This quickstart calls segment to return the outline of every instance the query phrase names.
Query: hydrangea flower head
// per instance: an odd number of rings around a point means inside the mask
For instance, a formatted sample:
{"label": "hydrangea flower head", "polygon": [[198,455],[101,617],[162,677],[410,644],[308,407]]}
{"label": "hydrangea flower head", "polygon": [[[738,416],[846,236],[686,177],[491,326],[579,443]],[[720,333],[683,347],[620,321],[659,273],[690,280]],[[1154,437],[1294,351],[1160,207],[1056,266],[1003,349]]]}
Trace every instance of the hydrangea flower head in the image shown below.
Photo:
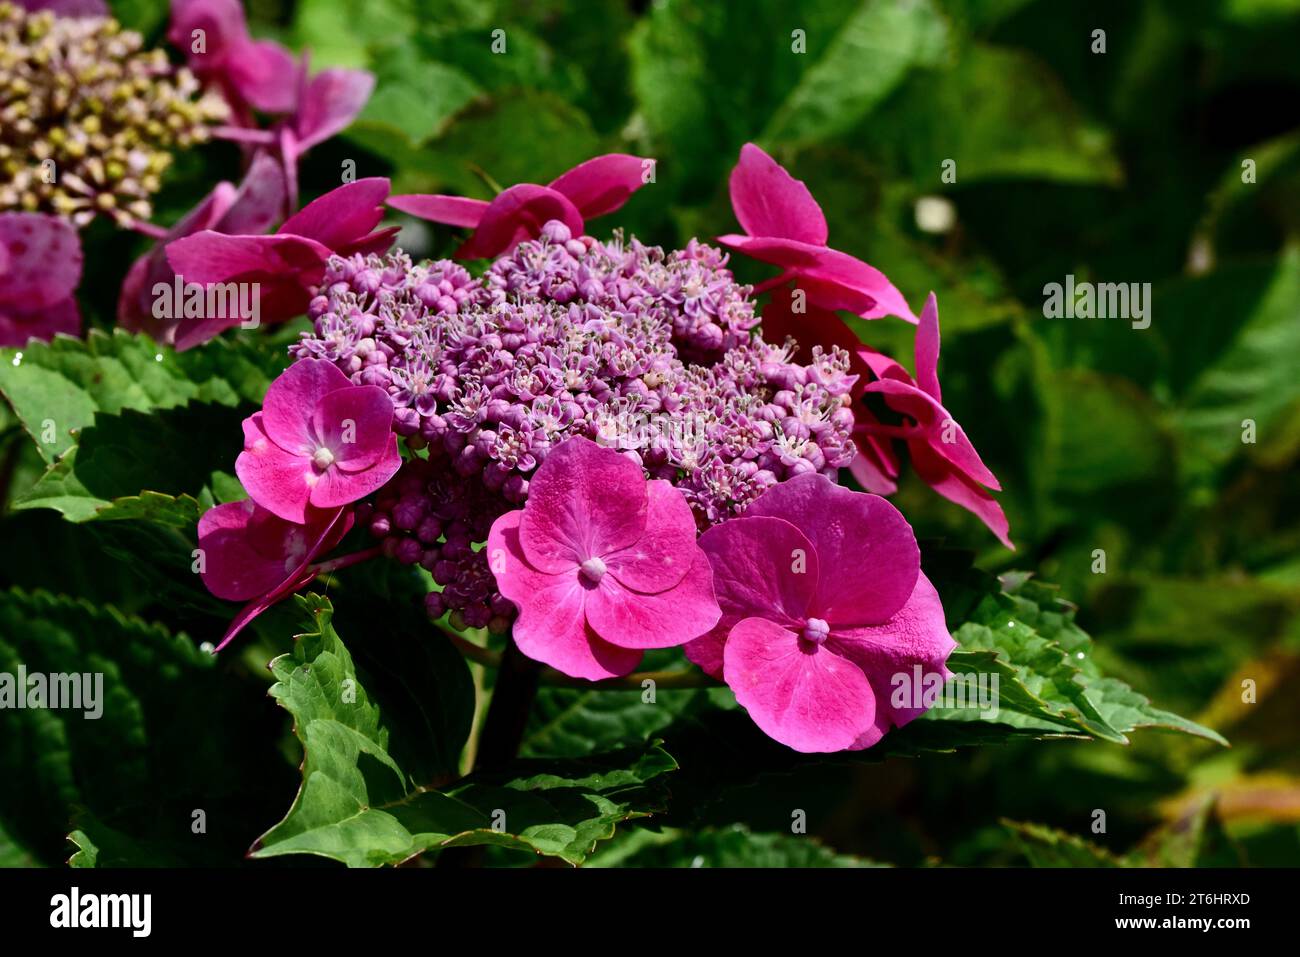
{"label": "hydrangea flower head", "polygon": [[804,183],[795,179],[761,148],[751,143],[742,147],[739,162],[731,174],[730,188],[733,210],[746,234],[729,234],[718,237],[719,243],[759,260],[782,267],[783,273],[765,287],[794,279],[813,304],[827,310],[845,309],[870,320],[892,314],[915,324],[917,320],[902,295],[881,272],[863,261],[827,246],[828,228],[823,212]]}
{"label": "hydrangea flower head", "polygon": [[585,220],[605,215],[619,209],[643,183],[647,160],[627,154],[605,154],[584,162],[560,175],[548,185],[518,184],[503,191],[491,202],[456,196],[415,194],[392,197],[388,204],[411,215],[450,225],[475,229],[473,235],[455,254],[460,259],[489,258],[510,252],[522,241],[538,237],[546,224],[553,220],[561,223],[575,236],[583,234]]}
{"label": "hydrangea flower head", "polygon": [[304,524],[311,508],[328,509],[350,504],[379,489],[395,474],[402,463],[392,428],[393,404],[385,390],[372,386],[354,386],[334,365],[318,360],[302,360],[289,367],[268,389],[263,409],[244,421],[245,448],[236,461],[236,473],[247,491],[258,504],[286,521]]}
{"label": "hydrangea flower head", "polygon": [[838,486],[824,476],[807,473],[773,487],[753,502],[742,516],[708,529],[698,541],[713,565],[716,596],[723,613],[716,629],[686,647],[687,655],[709,673],[724,679],[761,729],[776,740],[801,752],[826,752],[870,747],[892,727],[908,723],[922,710],[892,705],[894,675],[912,675],[914,665],[949,678],[945,660],[956,645],[948,632],[938,594],[920,569],[919,552],[912,530],[900,513],[883,498]]}
{"label": "hydrangea flower head", "polygon": [[172,160],[171,151],[206,140],[211,125],[226,118],[226,107],[219,97],[200,95],[198,82],[188,70],[173,68],[162,50],[145,50],[142,37],[89,4],[61,4],[34,13],[8,2],[0,2],[0,185],[0,207],[55,214],[82,227],[100,214],[127,228],[152,216],[152,201]]}
{"label": "hydrangea flower head", "polygon": [[[989,470],[962,429],[944,407],[937,373],[940,339],[936,297],[930,293],[916,331],[915,348],[916,376],[915,380],[898,362],[861,344],[857,355],[877,378],[861,388],[864,393],[880,395],[887,406],[914,423],[903,430],[909,458],[918,475],[939,494],[977,515],[1007,548],[1014,548],[1008,534],[1010,526],[1003,510],[990,492],[1002,489],[995,475]],[[891,491],[900,466],[890,438],[896,430],[879,422],[865,405],[860,405],[854,434],[860,453],[853,466],[854,475],[871,491]]]}
{"label": "hydrangea flower head", "polygon": [[48,341],[56,333],[78,334],[82,318],[73,294],[81,277],[83,257],[78,235],[70,224],[53,216],[31,213],[0,213],[0,346],[22,346],[32,337]]}
{"label": "hydrangea flower head", "polygon": [[216,506],[203,513],[198,524],[199,546],[205,559],[202,580],[211,593],[222,599],[249,602],[233,621],[215,650],[219,651],[261,612],[311,581],[317,575],[311,563],[337,545],[354,523],[350,509],[310,510],[303,525],[289,522],[248,499]]}
{"label": "hydrangea flower head", "polygon": [[502,593],[521,609],[513,635],[522,652],[571,676],[598,679],[631,673],[640,661],[643,649],[679,646],[707,632],[720,618],[708,560],[696,543],[694,519],[683,495],[664,480],[646,480],[640,468],[626,457],[578,436],[556,446],[535,476],[525,508],[505,514],[494,523],[488,539],[489,560]]}

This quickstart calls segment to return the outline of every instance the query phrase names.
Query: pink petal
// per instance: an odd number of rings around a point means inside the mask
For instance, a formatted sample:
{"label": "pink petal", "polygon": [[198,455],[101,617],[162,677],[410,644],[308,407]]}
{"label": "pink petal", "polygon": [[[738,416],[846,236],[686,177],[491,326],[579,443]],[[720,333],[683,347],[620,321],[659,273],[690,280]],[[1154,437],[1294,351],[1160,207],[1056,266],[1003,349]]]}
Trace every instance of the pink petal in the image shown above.
{"label": "pink petal", "polygon": [[922,574],[918,577],[915,590],[903,607],[888,621],[882,624],[848,629],[833,629],[824,647],[852,662],[866,675],[874,692],[877,712],[875,727],[854,746],[862,749],[876,743],[891,726],[901,727],[922,713],[926,708],[909,706],[914,699],[909,695],[901,698],[902,706],[894,707],[895,692],[902,680],[895,677],[901,675],[909,682],[914,682],[914,666],[921,665],[922,675],[939,674],[944,682],[951,674],[944,663],[956,646],[946,627],[944,613],[938,594],[927,578]]}
{"label": "pink petal", "polygon": [[809,539],[789,522],[781,518],[751,517],[748,513],[710,528],[699,538],[699,546],[708,556],[713,572],[713,586],[722,616],[714,630],[685,646],[686,656],[713,677],[722,678],[724,643],[732,627],[745,618],[760,616],[787,628],[801,628],[816,590],[819,573],[818,554]]}
{"label": "pink petal", "polygon": [[376,464],[387,450],[392,433],[393,401],[385,390],[377,386],[349,386],[328,392],[318,401],[311,419],[311,431],[316,441],[332,452],[337,466],[346,472],[362,471]]}
{"label": "pink petal", "polygon": [[760,616],[789,627],[801,626],[816,592],[823,560],[812,541],[787,517],[764,516],[748,512],[742,516],[709,528],[699,539],[699,546],[708,556],[714,575],[714,588],[722,614],[720,624],[729,627],[743,618]]}
{"label": "pink petal", "polygon": [[732,234],[718,237],[720,243],[761,261],[770,263],[796,273],[798,285],[806,291],[810,302],[825,309],[844,309],[869,319],[892,315],[913,323],[919,322],[904,298],[883,273],[866,263],[840,251],[787,239],[743,236]]}
{"label": "pink petal", "polygon": [[915,419],[925,433],[925,442],[939,455],[947,459],[959,470],[974,481],[1000,491],[1000,485],[994,474],[987,468],[962,428],[945,408],[919,387],[891,378],[883,378],[865,386],[863,392],[882,394],[890,408]]}
{"label": "pink petal", "polygon": [[747,618],[736,625],[730,632],[725,649],[725,678],[737,699],[765,734],[799,752],[832,752],[848,749],[874,725],[877,698],[861,669],[827,649],[801,640],[795,633],[762,618]]}
{"label": "pink petal", "polygon": [[644,185],[644,173],[646,160],[629,154],[613,153],[599,156],[579,164],[551,182],[550,188],[568,197],[583,218],[590,219],[605,215],[622,207],[633,193]]}
{"label": "pink petal", "polygon": [[333,68],[324,70],[312,78],[297,109],[295,123],[299,148],[305,150],[333,136],[349,126],[365,105],[375,86],[375,77],[366,71],[349,69]]}
{"label": "pink petal", "polygon": [[[191,69],[202,75],[207,75],[225,63],[230,52],[248,42],[248,33],[242,5],[238,0],[173,0],[171,21],[167,35],[169,41],[186,55]],[[204,30],[204,53],[193,53],[193,32],[198,29]]]}
{"label": "pink petal", "polygon": [[833,311],[821,308],[809,301],[805,290],[804,312],[794,313],[794,297],[799,288],[783,285],[772,290],[770,300],[762,308],[761,321],[764,340],[773,344],[781,344],[787,336],[795,339],[800,348],[793,358],[806,363],[811,362],[813,345],[828,349],[837,345],[849,352],[852,372],[860,376],[868,370],[857,354],[863,345],[855,332]]}
{"label": "pink petal", "polygon": [[283,213],[286,192],[283,172],[277,162],[266,153],[259,153],[252,162],[237,192],[211,228],[218,232],[233,234],[261,234],[270,229]]}
{"label": "pink petal", "polygon": [[940,334],[936,296],[932,291],[927,299],[918,326],[915,339],[915,352],[916,378],[918,385],[938,402],[943,402],[937,372],[937,366],[940,349]]}
{"label": "pink petal", "polygon": [[897,481],[900,471],[899,460],[889,439],[855,431],[854,439],[858,452],[850,464],[850,472],[865,490],[873,494],[885,496],[894,494],[897,490]]}
{"label": "pink petal", "polygon": [[302,561],[321,529],[310,524],[300,525],[287,522],[257,506],[252,499],[214,506],[201,516],[198,525],[199,546],[204,556],[203,582],[211,593],[222,599],[245,601],[268,592],[283,582]]}
{"label": "pink petal", "polygon": [[519,242],[538,237],[544,224],[551,220],[561,220],[575,236],[581,234],[584,227],[582,216],[570,200],[563,194],[547,187],[530,184],[519,184],[503,191],[488,205],[473,236],[457,252],[457,259],[492,258],[509,251]]}
{"label": "pink petal", "polygon": [[62,301],[29,311],[13,309],[0,304],[0,347],[24,346],[33,338],[42,341],[49,341],[60,333],[75,336],[80,335],[82,322],[76,299],[70,296]]}
{"label": "pink petal", "polygon": [[527,562],[520,541],[520,510],[499,517],[490,530],[487,544],[489,563],[502,594],[517,605],[521,612],[513,627],[513,639],[523,653],[570,676],[594,680],[628,674],[640,663],[643,652],[612,646],[587,629],[584,608],[584,591],[575,570],[557,576],[539,572]]}
{"label": "pink petal", "polygon": [[34,12],[49,11],[57,16],[74,18],[89,17],[102,17],[111,15],[109,9],[104,0],[18,0],[17,6]]}
{"label": "pink petal", "polygon": [[282,519],[300,524],[305,523],[312,486],[316,480],[316,474],[310,458],[285,451],[269,438],[263,427],[263,413],[257,413],[243,422],[245,447],[235,461],[236,474],[253,500]]}
{"label": "pink petal", "polygon": [[[300,565],[287,574],[283,582],[264,595],[254,600],[240,610],[213,652],[219,652],[253,620],[265,610],[309,583],[317,576],[311,565],[316,557],[334,547],[351,527],[354,516],[350,511],[338,510],[320,522],[321,531],[315,541],[311,543]],[[317,527],[317,521],[313,516],[312,527]]]}
{"label": "pink petal", "polygon": [[344,257],[359,254],[364,256],[375,255],[384,255],[392,244],[394,237],[400,232],[401,227],[395,225],[378,230],[353,242],[343,246],[336,250],[338,254]]}
{"label": "pink petal", "polygon": [[307,237],[332,250],[336,250],[365,236],[380,222],[384,214],[383,205],[389,193],[390,182],[387,178],[373,177],[358,180],[334,189],[311,202],[282,225],[278,234]]}
{"label": "pink petal", "polygon": [[329,393],[357,388],[332,362],[319,359],[301,359],[290,366],[268,388],[263,404],[262,425],[267,435],[281,448],[294,453],[309,456],[315,452],[315,446],[312,425],[317,408]]}
{"label": "pink petal", "polygon": [[0,213],[0,244],[6,251],[4,270],[0,275],[0,307],[9,306],[25,311],[46,307],[67,299],[76,288],[81,278],[83,258],[79,236],[71,225],[53,216],[31,213]]}
{"label": "pink petal", "polygon": [[530,483],[528,502],[519,528],[523,550],[532,566],[548,574],[569,571],[587,558],[604,556],[635,543],[645,531],[648,502],[647,483],[640,468],[626,456],[581,437],[571,438],[552,449]]}
{"label": "pink petal", "polygon": [[886,622],[912,594],[919,571],[920,554],[912,529],[898,510],[885,499],[836,485],[823,475],[807,472],[768,489],[749,506],[745,516],[771,516],[787,520],[805,534],[816,550],[820,570],[816,592],[807,612],[835,626]]}
{"label": "pink petal", "polygon": [[667,481],[654,479],[648,483],[648,497],[644,533],[634,544],[602,556],[609,573],[627,588],[641,592],[662,592],[676,585],[686,575],[697,555],[695,520],[684,495]]}
{"label": "pink petal", "polygon": [[408,194],[389,197],[387,202],[390,207],[419,218],[459,227],[470,228],[477,227],[489,205],[486,201],[457,196],[428,194]]}
{"label": "pink petal", "polygon": [[311,490],[310,503],[319,508],[331,508],[355,502],[376,491],[389,481],[401,466],[401,456],[398,450],[397,436],[389,431],[387,438],[387,444],[381,457],[370,467],[357,471],[349,471],[337,466],[330,467],[321,472]]}
{"label": "pink petal", "polygon": [[723,628],[720,623],[707,633],[687,643],[683,648],[686,657],[707,674],[719,680],[723,680],[724,654],[726,637],[731,627]]}
{"label": "pink petal", "polygon": [[793,239],[816,246],[825,245],[829,233],[823,212],[804,183],[794,178],[768,154],[752,142],[742,146],[739,161],[730,176],[730,194],[734,212],[743,229],[751,236]]}
{"label": "pink petal", "polygon": [[232,236],[206,230],[167,244],[167,258],[174,271],[182,276],[185,281],[206,284],[233,281],[265,281],[278,276],[296,280],[301,276],[304,282],[318,282],[332,250],[313,239],[283,233],[271,236]]}
{"label": "pink petal", "polygon": [[226,79],[242,99],[258,110],[267,113],[286,113],[294,109],[297,93],[295,86],[285,82],[285,77],[296,71],[296,60],[292,53],[277,43],[267,40],[243,40],[231,49],[223,64]]}
{"label": "pink petal", "polygon": [[602,639],[619,647],[641,649],[673,647],[684,644],[710,631],[718,623],[720,612],[714,593],[709,559],[701,550],[694,547],[696,556],[685,576],[670,589],[654,594],[645,594],[629,590],[607,573],[597,587],[586,592],[585,614],[589,628]]}
{"label": "pink petal", "polygon": [[916,442],[909,444],[909,454],[918,476],[940,495],[972,512],[990,529],[1005,547],[1015,551],[1015,547],[1009,537],[1009,522],[1003,510],[987,489],[954,466],[950,459],[936,453],[930,445]]}

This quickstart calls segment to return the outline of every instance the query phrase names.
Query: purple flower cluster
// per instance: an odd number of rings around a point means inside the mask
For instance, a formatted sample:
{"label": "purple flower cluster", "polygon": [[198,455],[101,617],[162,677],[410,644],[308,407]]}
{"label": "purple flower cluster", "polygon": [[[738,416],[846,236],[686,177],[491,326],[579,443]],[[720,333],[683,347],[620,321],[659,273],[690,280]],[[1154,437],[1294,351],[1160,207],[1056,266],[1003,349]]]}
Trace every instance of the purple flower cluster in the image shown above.
{"label": "purple flower cluster", "polygon": [[552,221],[537,240],[521,243],[478,279],[448,260],[414,266],[406,255],[334,257],[309,311],[315,327],[295,348],[297,356],[331,360],[357,383],[386,387],[395,405],[395,430],[429,457],[410,461],[382,493],[367,521],[395,558],[427,567],[443,590],[429,598],[432,615],[452,610],[471,627],[509,618],[510,603],[501,598],[482,552],[474,550],[498,515],[526,500],[530,478],[552,448],[575,434],[618,448],[656,478],[668,479],[683,490],[702,528],[739,513],[767,487],[806,471],[834,475],[854,458],[848,353],[815,351],[810,365],[791,362],[792,345],[769,345],[751,330],[755,322],[749,288],[735,283],[719,250],[695,242],[673,254],[632,241],[603,244]]}

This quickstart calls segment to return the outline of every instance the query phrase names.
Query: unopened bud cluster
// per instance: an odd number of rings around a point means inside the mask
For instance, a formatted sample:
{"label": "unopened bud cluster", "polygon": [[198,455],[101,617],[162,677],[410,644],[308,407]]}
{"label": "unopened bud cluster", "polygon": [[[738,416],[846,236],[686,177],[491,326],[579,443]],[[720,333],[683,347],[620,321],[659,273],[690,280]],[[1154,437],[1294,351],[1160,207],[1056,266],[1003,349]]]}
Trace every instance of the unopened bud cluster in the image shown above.
{"label": "unopened bud cluster", "polygon": [[151,199],[172,159],[171,151],[207,139],[209,124],[225,119],[226,107],[218,97],[200,94],[199,84],[186,69],[173,67],[161,50],[143,51],[141,36],[104,17],[64,18],[48,12],[30,13],[11,3],[0,0],[0,208],[55,214],[81,227],[101,213],[124,225],[151,217]]}

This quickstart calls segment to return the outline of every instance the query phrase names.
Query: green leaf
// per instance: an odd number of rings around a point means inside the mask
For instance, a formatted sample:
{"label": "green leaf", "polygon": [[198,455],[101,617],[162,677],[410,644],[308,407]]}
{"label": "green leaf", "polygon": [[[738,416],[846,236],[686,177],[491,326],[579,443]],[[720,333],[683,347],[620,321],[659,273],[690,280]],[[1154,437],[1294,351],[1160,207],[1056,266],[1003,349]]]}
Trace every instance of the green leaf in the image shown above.
{"label": "green leaf", "polygon": [[0,349],[0,393],[10,403],[47,463],[52,463],[74,445],[83,429],[91,425],[97,412],[116,416],[126,410],[144,411],[176,407],[194,401],[235,405],[260,402],[272,377],[288,364],[286,356],[264,354],[237,341],[217,340],[201,349],[178,354],[169,348],[158,346],[147,337],[116,330],[110,335],[93,329],[84,340],[59,336],[49,343],[32,343],[21,349]]}
{"label": "green leaf", "polygon": [[[657,736],[674,723],[692,720],[718,705],[735,707],[734,698],[726,688],[671,689],[655,688],[652,701],[646,690],[614,691],[598,688],[576,688],[542,687],[538,692],[521,747],[523,756],[579,757],[628,745],[639,745]],[[689,671],[693,668],[677,649],[649,652],[643,665],[644,670]]]}
{"label": "green leaf", "polygon": [[1124,735],[1145,727],[1184,733],[1203,738],[1223,746],[1229,743],[1218,732],[1155,706],[1144,696],[1117,679],[1104,676],[1095,660],[1092,640],[1074,621],[1075,609],[1060,598],[1055,587],[1026,578],[1008,590],[1020,620],[1060,646],[1080,672],[1076,679],[1108,723]]}
{"label": "green leaf", "polygon": [[651,814],[664,801],[657,779],[677,764],[654,743],[641,752],[626,751],[566,762],[548,762],[543,770],[526,764],[505,774],[473,777],[443,791],[421,786],[394,760],[380,708],[360,682],[352,658],[333,628],[331,603],[315,594],[297,598],[310,617],[310,630],[299,636],[292,654],[276,659],[271,668],[277,680],[270,693],[295,717],[295,732],[304,748],[303,784],[286,817],[257,842],[252,857],[305,853],[331,858],[355,867],[396,864],[424,852],[451,846],[488,844],[533,851],[579,864],[599,841],[611,837],[618,822]]}
{"label": "green leaf", "polygon": [[[249,822],[263,815],[269,792],[289,781],[291,774],[274,746],[274,729],[256,707],[261,682],[247,682],[217,668],[215,659],[197,648],[190,639],[105,606],[39,592],[0,592],[0,675],[40,675],[53,688],[51,676],[81,676],[82,697],[78,707],[0,708],[0,778],[23,786],[0,789],[0,823],[37,858],[49,864],[66,858],[64,837],[74,827],[92,835],[99,848],[114,845],[113,859],[125,863],[232,863],[257,831]],[[192,829],[197,809],[207,816],[202,833]]]}
{"label": "green leaf", "polygon": [[454,66],[421,58],[414,46],[402,43],[389,45],[375,57],[376,88],[356,122],[349,130],[348,136],[364,145],[368,143],[367,132],[370,127],[383,127],[398,131],[413,146],[421,145],[441,132],[450,118],[484,92],[473,78]]}
{"label": "green leaf", "polygon": [[241,449],[240,422],[246,410],[213,403],[193,403],[183,406],[157,409],[147,413],[128,408],[119,414],[96,413],[93,422],[80,432],[78,444],[54,463],[30,490],[14,503],[14,509],[53,508],[74,522],[96,519],[143,519],[181,527],[189,524],[212,499],[207,487],[213,473],[229,466]]}
{"label": "green leaf", "polygon": [[493,101],[475,104],[463,112],[446,132],[418,154],[419,168],[405,170],[406,176],[394,191],[442,191],[489,199],[494,195],[481,176],[485,174],[503,187],[522,182],[546,182],[568,169],[600,152],[600,142],[587,115],[552,94],[516,90]]}
{"label": "green leaf", "polygon": [[[869,0],[852,11],[827,45],[822,55],[809,66],[772,116],[764,130],[761,140],[771,146],[793,147],[819,142],[850,131],[896,88],[905,75],[915,66],[935,64],[943,53],[946,39],[944,21],[935,6],[927,0],[899,4],[890,0]],[[863,63],[871,63],[871,69],[862,69]]]}
{"label": "green leaf", "polygon": [[40,865],[33,856],[17,844],[5,831],[0,825],[0,869],[7,868],[17,868],[36,867]]}
{"label": "green leaf", "polygon": [[1080,837],[1060,830],[1033,823],[1022,823],[1003,820],[1003,824],[1012,834],[1031,867],[1040,868],[1066,867],[1111,868],[1125,866],[1118,857]]}
{"label": "green leaf", "polygon": [[[1300,247],[1289,247],[1276,262],[1226,267],[1207,276],[1185,280],[1163,290],[1154,305],[1153,327],[1162,315],[1178,320],[1178,327],[1166,336],[1180,361],[1178,367],[1194,375],[1183,392],[1175,422],[1188,443],[1187,465],[1190,471],[1217,469],[1237,454],[1280,444],[1285,424],[1300,402],[1300,378],[1295,373],[1295,356],[1300,354],[1300,323],[1296,322],[1295,303],[1300,300]],[[1255,424],[1255,446],[1243,442],[1247,419]]]}
{"label": "green leaf", "polygon": [[667,829],[658,832],[642,829],[632,831],[625,837],[616,838],[607,849],[602,847],[588,862],[587,867],[787,868],[857,868],[886,866],[848,855],[837,854],[812,837],[777,833],[755,833],[743,825],[737,824],[729,827],[692,830]]}
{"label": "green leaf", "polygon": [[[663,160],[658,173],[695,197],[716,192],[743,142],[761,136],[773,146],[810,143],[844,132],[861,122],[915,64],[930,61],[940,50],[944,33],[942,19],[928,0],[905,5],[879,0],[819,0],[794,7],[779,0],[760,0],[744,4],[697,4],[672,0],[655,5],[630,36],[634,93],[656,154]],[[807,52],[795,52],[795,30],[802,30]]]}
{"label": "green leaf", "polygon": [[1154,867],[1243,867],[1245,863],[1241,850],[1227,833],[1217,812],[1215,795],[1211,795],[1196,803],[1176,819],[1150,833],[1128,857],[1130,863]]}
{"label": "green leaf", "polygon": [[889,167],[907,172],[919,189],[939,189],[945,160],[955,160],[955,182],[962,186],[982,179],[1029,178],[1074,183],[1119,183],[1123,172],[1112,152],[1108,133],[1086,122],[1057,77],[1043,62],[1022,51],[975,42],[964,47],[945,70],[913,75],[903,90],[869,120],[871,142],[884,154]]}
{"label": "green leaf", "polygon": [[98,860],[98,848],[90,838],[81,830],[77,830],[68,835],[68,840],[77,847],[76,852],[69,857],[68,864],[71,868],[81,869],[96,868]]}

